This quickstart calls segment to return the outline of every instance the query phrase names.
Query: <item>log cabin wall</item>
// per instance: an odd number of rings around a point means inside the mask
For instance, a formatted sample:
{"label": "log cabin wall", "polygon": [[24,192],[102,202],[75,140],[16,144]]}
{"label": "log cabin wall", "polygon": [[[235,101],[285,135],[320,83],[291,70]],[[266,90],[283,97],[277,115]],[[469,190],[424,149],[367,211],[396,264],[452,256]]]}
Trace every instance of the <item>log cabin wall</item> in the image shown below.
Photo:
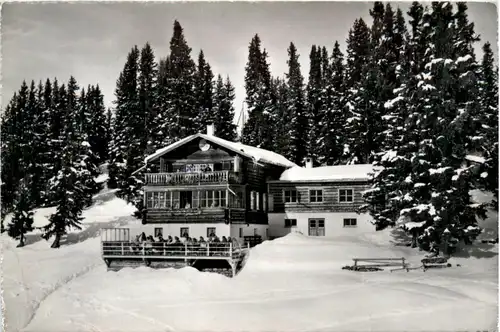
{"label": "log cabin wall", "polygon": [[[268,185],[270,205],[269,212],[299,212],[317,211],[330,212],[355,212],[359,207],[365,203],[361,193],[370,187],[367,182],[317,182],[301,183],[279,182],[270,182]],[[353,198],[353,202],[340,202],[339,197],[339,190],[352,190]],[[322,202],[311,202],[310,195],[310,190],[322,190]],[[297,202],[285,202],[284,191],[291,191],[297,191]]]}

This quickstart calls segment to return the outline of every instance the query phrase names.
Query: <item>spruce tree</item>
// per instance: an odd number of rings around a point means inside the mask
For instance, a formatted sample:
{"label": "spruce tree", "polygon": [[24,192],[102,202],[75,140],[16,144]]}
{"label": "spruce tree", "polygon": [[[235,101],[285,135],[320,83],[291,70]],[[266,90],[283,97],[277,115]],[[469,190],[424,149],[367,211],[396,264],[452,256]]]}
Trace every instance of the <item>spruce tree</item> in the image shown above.
{"label": "spruce tree", "polygon": [[369,161],[373,149],[371,140],[373,132],[370,121],[371,111],[374,104],[373,94],[374,72],[368,65],[371,60],[370,30],[362,18],[355,20],[353,27],[349,32],[347,43],[346,91],[346,98],[345,102],[346,112],[346,130],[348,134],[345,146],[345,153],[349,156],[348,163],[365,163]]}
{"label": "spruce tree", "polygon": [[[288,72],[286,76],[287,93],[286,98],[286,113],[284,109],[282,115],[286,115],[286,123],[284,118],[282,125],[288,133],[288,148],[285,154],[292,161],[299,165],[304,163],[304,160],[307,155],[308,147],[308,142],[307,138],[310,133],[309,127],[312,123],[307,121],[315,121],[314,117],[307,112],[303,78],[301,72],[299,60],[299,55],[294,44],[290,43],[288,50]],[[316,53],[316,49],[314,46],[314,59],[317,60]],[[314,110],[309,109],[310,113]],[[283,135],[279,138],[284,139]],[[308,93],[308,97],[312,96]],[[317,62],[315,66],[319,65]]]}
{"label": "spruce tree", "polygon": [[144,47],[142,48],[140,57],[138,85],[139,91],[139,114],[144,115],[144,122],[142,127],[138,126],[136,134],[140,137],[144,137],[141,143],[141,147],[144,157],[162,147],[155,144],[155,140],[154,133],[157,129],[158,125],[157,120],[158,109],[157,105],[158,101],[157,76],[158,76],[154,53],[149,43],[146,43]]}
{"label": "spruce tree", "polygon": [[483,55],[479,77],[479,97],[482,117],[481,118],[481,127],[479,131],[484,138],[482,146],[483,155],[486,160],[484,167],[485,175],[483,179],[485,189],[494,193],[494,199],[492,204],[495,209],[498,209],[498,151],[498,78],[497,69],[494,68],[494,58],[490,43],[486,42],[483,46]]}
{"label": "spruce tree", "polygon": [[344,110],[345,98],[345,72],[344,57],[340,49],[339,43],[335,42],[331,57],[330,68],[326,77],[325,86],[325,92],[327,96],[326,105],[326,109],[323,120],[323,124],[321,127],[322,144],[320,146],[322,159],[322,163],[329,165],[343,164],[345,159],[344,152],[344,144],[346,144],[346,133],[345,128],[346,115]]}
{"label": "spruce tree", "polygon": [[205,59],[203,51],[201,50],[198,57],[198,62],[195,83],[195,87],[196,109],[198,113],[195,122],[198,127],[198,131],[205,132],[207,125],[212,124],[216,121],[216,116],[212,109],[214,106],[214,97],[213,95],[214,91],[213,80],[214,76],[209,64]]}
{"label": "spruce tree", "polygon": [[167,78],[168,100],[168,115],[170,124],[168,128],[170,140],[176,141],[184,138],[197,132],[196,120],[195,97],[194,88],[196,69],[195,64],[191,57],[191,49],[188,45],[186,40],[180,23],[176,20],[174,23],[173,35],[170,41],[170,49],[169,60],[170,70],[166,71],[168,74]]}
{"label": "spruce tree", "polygon": [[[313,45],[310,52],[310,64],[309,77],[307,87],[307,112],[308,122],[307,126],[308,130],[307,135],[307,150],[306,154],[313,159],[313,161],[317,166],[321,150],[322,138],[320,134],[320,130],[322,126],[323,114],[323,106],[325,102],[324,98],[323,87],[322,58],[321,47]],[[300,161],[294,160],[297,164]]]}
{"label": "spruce tree", "polygon": [[[289,107],[289,91],[286,79],[282,78],[275,78],[272,85],[275,92],[275,105],[278,121],[276,126],[276,130],[273,151],[284,156],[289,160],[293,160],[293,152],[290,148],[290,139],[292,134],[291,129],[292,118],[291,117],[292,107]],[[303,138],[303,139],[305,143],[305,138]]]}
{"label": "spruce tree", "polygon": [[25,179],[21,180],[16,191],[16,197],[14,203],[13,215],[7,227],[7,234],[11,237],[19,240],[19,245],[16,247],[23,247],[25,244],[25,234],[28,232],[33,230],[33,214],[32,210],[35,206],[31,200],[32,194],[30,190],[30,182],[31,176],[26,176]]}
{"label": "spruce tree", "polygon": [[135,141],[136,136],[134,132],[138,123],[137,119],[138,111],[138,91],[137,87],[139,51],[136,45],[128,54],[126,63],[117,81],[117,85],[115,91],[115,114],[113,134],[113,144],[110,150],[109,178],[108,185],[111,188],[127,188],[128,177],[136,170],[137,163],[131,164],[127,163],[128,159],[133,158],[140,158],[143,153]]}
{"label": "spruce tree", "polygon": [[215,87],[215,90],[213,102],[213,122],[215,126],[215,136],[231,141],[236,141],[236,126],[233,122],[235,113],[233,104],[235,96],[235,89],[228,76],[224,82],[221,75],[218,75]]}
{"label": "spruce tree", "polygon": [[260,37],[256,34],[252,39],[249,46],[249,50],[248,61],[245,68],[245,75],[246,103],[249,116],[247,121],[244,125],[242,135],[242,142],[250,145],[268,149],[272,148],[273,142],[272,143],[274,129],[272,121],[273,116],[271,108],[271,77],[269,65],[267,61],[267,53],[265,49],[261,51],[261,42]]}
{"label": "spruce tree", "polygon": [[47,240],[53,236],[55,236],[52,248],[59,248],[61,238],[71,228],[81,229],[81,213],[85,206],[89,204],[89,200],[92,196],[90,190],[95,184],[91,171],[92,164],[89,161],[91,152],[89,144],[81,122],[82,109],[77,95],[79,87],[74,77],[70,77],[65,95],[66,106],[64,120],[63,143],[63,148],[61,156],[61,166],[56,176],[51,179],[50,183],[53,194],[53,200],[57,207],[56,212],[49,217],[50,223],[43,228],[44,231],[42,237]]}

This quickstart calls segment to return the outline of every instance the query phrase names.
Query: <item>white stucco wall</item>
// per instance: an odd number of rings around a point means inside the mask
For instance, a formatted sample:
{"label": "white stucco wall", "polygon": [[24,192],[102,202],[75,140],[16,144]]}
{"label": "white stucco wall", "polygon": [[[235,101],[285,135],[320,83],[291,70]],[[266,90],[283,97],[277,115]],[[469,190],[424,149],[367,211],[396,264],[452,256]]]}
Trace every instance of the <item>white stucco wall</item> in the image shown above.
{"label": "white stucco wall", "polygon": [[[346,235],[375,231],[375,227],[371,223],[372,218],[368,213],[358,214],[354,212],[317,212],[313,213],[295,212],[289,212],[285,213],[268,213],[269,225],[269,235],[271,238],[285,236],[291,232],[298,231],[305,235],[308,235],[309,231],[308,227],[310,218],[321,218],[325,219],[325,236]],[[352,218],[357,219],[357,227],[344,227],[343,222],[343,218]],[[285,227],[284,219],[297,219],[297,227]]]}
{"label": "white stucco wall", "polygon": [[154,235],[154,228],[163,228],[163,236],[165,239],[168,235],[180,237],[180,229],[185,227],[189,228],[189,236],[198,239],[201,235],[205,239],[207,239],[207,228],[216,228],[216,234],[219,238],[223,236],[230,236],[230,226],[225,224],[204,223],[196,224],[170,224],[164,223],[165,224],[158,223],[160,224],[148,224],[144,225],[140,224],[134,226],[130,228],[130,235],[131,239],[144,231],[146,235]]}
{"label": "white stucco wall", "polygon": [[[249,226],[246,225],[248,224],[232,224],[231,227],[230,233],[232,238],[235,238],[241,243],[245,242],[243,236],[253,236],[254,234],[254,229],[257,229],[257,235],[261,235],[263,241],[268,239],[266,229],[268,229],[268,225],[249,224]],[[242,237],[238,236],[240,235],[240,229],[242,229]]]}

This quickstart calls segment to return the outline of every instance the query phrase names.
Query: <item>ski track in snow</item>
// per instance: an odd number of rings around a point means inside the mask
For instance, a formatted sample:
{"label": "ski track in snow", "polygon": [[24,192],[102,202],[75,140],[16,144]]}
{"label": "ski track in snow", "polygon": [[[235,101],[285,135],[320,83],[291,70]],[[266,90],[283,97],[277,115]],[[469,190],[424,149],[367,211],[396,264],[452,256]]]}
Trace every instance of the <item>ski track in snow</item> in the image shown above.
{"label": "ski track in snow", "polygon": [[57,283],[52,287],[43,295],[41,299],[37,301],[33,307],[33,309],[27,323],[21,330],[22,331],[28,327],[36,316],[38,310],[42,304],[47,298],[55,293],[60,289],[76,279],[90,272],[94,269],[103,263],[96,263],[98,264],[93,264],[74,274],[68,277]]}

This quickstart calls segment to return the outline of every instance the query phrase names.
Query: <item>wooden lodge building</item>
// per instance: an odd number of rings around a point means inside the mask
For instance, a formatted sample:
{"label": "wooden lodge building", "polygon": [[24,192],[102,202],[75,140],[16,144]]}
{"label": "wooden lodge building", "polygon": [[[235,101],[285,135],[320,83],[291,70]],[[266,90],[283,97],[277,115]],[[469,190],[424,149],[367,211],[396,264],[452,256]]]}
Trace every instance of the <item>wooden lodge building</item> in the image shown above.
{"label": "wooden lodge building", "polygon": [[371,165],[330,166],[313,168],[310,159],[306,163],[306,167],[300,167],[279,154],[258,148],[222,139],[215,136],[213,126],[208,126],[207,133],[192,135],[157,151],[145,159],[147,171],[145,175],[144,200],[146,211],[141,225],[134,233],[143,232],[156,237],[160,234],[182,237],[186,235],[196,238],[202,236],[206,238],[212,234],[234,238],[243,243],[244,237],[260,236],[262,240],[283,236],[295,230],[309,236],[327,236],[373,229],[368,215],[355,213],[362,202],[361,192],[367,188],[368,174],[371,170]]}

